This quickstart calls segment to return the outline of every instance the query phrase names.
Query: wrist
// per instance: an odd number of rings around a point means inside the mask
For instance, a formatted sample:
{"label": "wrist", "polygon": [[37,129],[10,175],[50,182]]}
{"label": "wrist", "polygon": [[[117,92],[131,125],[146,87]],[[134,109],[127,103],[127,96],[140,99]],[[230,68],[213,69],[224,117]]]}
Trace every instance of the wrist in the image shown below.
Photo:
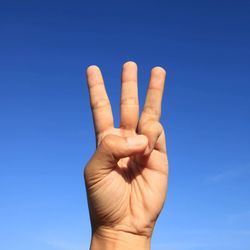
{"label": "wrist", "polygon": [[141,235],[137,235],[132,233],[121,231],[115,231],[110,229],[104,228],[100,229],[102,230],[97,230],[92,234],[91,245],[90,250],[135,250],[133,249],[140,250],[150,250],[150,242],[151,238],[147,236]]}

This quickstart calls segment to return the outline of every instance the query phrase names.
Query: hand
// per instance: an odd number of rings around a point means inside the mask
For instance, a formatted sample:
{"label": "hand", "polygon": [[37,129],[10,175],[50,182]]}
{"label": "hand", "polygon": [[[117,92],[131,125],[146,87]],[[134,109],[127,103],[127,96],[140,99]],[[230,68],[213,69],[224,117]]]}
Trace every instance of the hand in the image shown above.
{"label": "hand", "polygon": [[91,249],[149,249],[152,232],[158,216],[163,206],[167,191],[168,165],[164,130],[159,121],[161,113],[161,105],[166,73],[164,69],[160,67],[152,68],[145,104],[139,120],[139,112],[137,78],[137,65],[133,62],[128,62],[123,65],[121,98],[120,111],[121,115],[119,128],[114,128],[114,124],[111,106],[108,98],[100,69],[96,66],[89,66],[87,70],[87,79],[96,135],[97,149],[93,156],[88,163],[84,171],[92,229],[92,238]]}

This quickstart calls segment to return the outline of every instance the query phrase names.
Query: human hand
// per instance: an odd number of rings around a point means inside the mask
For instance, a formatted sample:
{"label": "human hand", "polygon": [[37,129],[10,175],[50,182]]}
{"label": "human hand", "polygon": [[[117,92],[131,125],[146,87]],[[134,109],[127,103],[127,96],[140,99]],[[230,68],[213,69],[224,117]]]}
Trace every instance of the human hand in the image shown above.
{"label": "human hand", "polygon": [[159,121],[161,113],[161,105],[166,73],[164,69],[156,66],[152,69],[144,108],[139,119],[139,112],[137,78],[137,65],[133,62],[128,62],[123,65],[121,98],[120,111],[121,115],[119,128],[114,128],[114,124],[111,106],[108,98],[100,69],[94,65],[87,67],[87,79],[96,135],[97,149],[85,168],[84,172],[92,229],[91,250],[108,249],[150,249],[150,241],[155,223],[164,203],[167,191],[168,169],[168,164],[164,129]]}

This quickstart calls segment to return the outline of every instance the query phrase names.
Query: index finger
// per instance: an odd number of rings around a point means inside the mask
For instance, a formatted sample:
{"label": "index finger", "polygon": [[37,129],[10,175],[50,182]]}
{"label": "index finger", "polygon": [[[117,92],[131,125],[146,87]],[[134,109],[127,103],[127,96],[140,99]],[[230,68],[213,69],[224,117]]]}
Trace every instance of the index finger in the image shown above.
{"label": "index finger", "polygon": [[88,67],[86,72],[87,76],[87,80],[90,98],[90,101],[92,112],[94,124],[96,135],[97,135],[114,126],[113,116],[111,107],[109,99],[107,94],[106,91],[103,78],[100,70],[99,67],[95,66],[96,65],[92,65]]}

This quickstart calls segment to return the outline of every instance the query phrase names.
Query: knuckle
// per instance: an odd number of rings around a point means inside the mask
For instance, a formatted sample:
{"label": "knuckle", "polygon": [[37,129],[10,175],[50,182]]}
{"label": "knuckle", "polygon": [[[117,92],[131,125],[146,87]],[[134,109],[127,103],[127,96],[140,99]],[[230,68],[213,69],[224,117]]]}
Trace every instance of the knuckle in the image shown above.
{"label": "knuckle", "polygon": [[108,99],[107,98],[103,98],[101,99],[97,100],[99,101],[93,102],[91,103],[91,107],[93,110],[102,108],[109,107],[110,105],[110,103]]}
{"label": "knuckle", "polygon": [[132,85],[136,85],[137,84],[137,80],[135,77],[134,79],[124,80],[122,80],[122,85],[127,85],[131,84]]}
{"label": "knuckle", "polygon": [[159,117],[161,114],[161,110],[159,110],[159,109],[155,107],[150,105],[146,105],[144,108],[143,112],[147,114],[152,116]]}
{"label": "knuckle", "polygon": [[91,90],[98,87],[98,86],[102,87],[104,84],[104,82],[102,81],[89,81],[89,89]]}
{"label": "knuckle", "polygon": [[129,105],[138,106],[138,98],[134,97],[124,97],[122,98],[121,99],[121,105]]}
{"label": "knuckle", "polygon": [[159,134],[163,131],[163,127],[160,122],[156,121],[152,121],[150,120],[146,122],[139,126],[139,129],[142,134],[155,134],[155,133]]}
{"label": "knuckle", "polygon": [[109,135],[105,136],[102,140],[100,144],[100,147],[107,149],[110,149],[112,146],[113,139],[113,135]]}

